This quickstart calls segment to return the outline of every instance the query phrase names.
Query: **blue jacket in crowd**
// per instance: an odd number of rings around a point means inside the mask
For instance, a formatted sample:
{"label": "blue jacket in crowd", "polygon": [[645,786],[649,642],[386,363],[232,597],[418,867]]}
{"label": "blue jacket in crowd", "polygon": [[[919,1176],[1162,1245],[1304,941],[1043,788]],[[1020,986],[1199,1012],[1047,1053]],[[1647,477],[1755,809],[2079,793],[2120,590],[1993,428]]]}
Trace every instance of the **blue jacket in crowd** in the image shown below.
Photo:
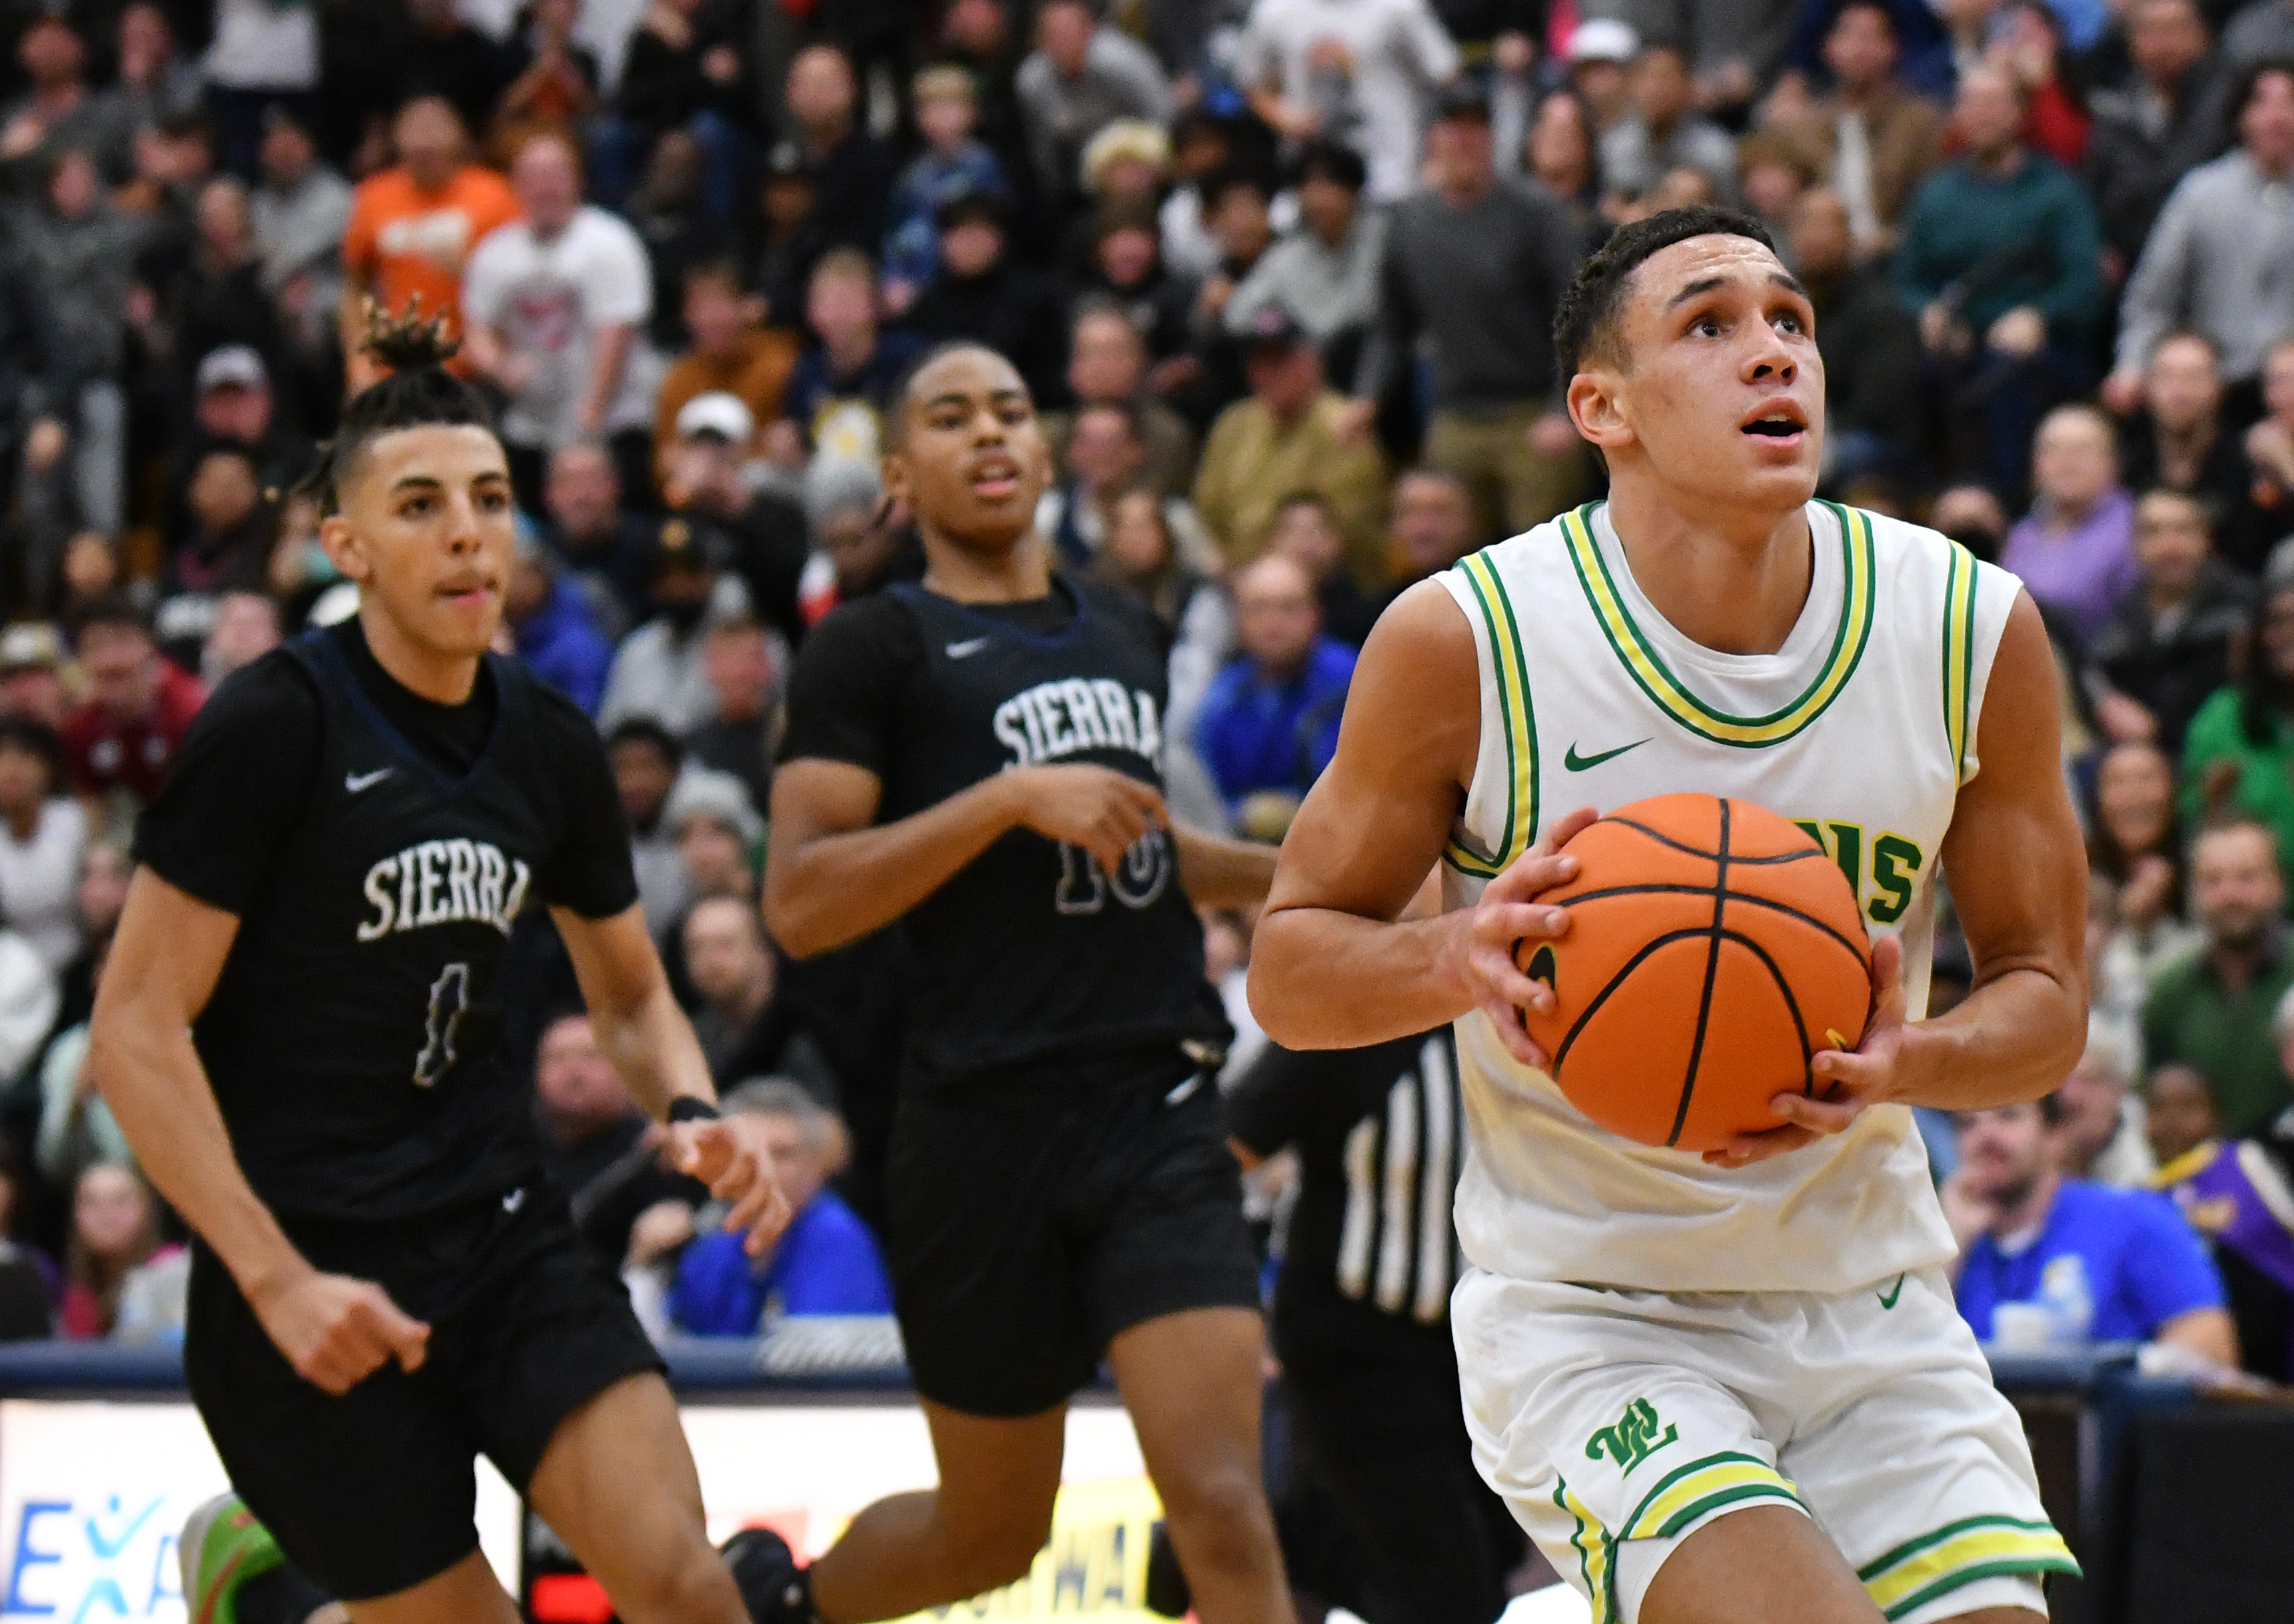
{"label": "blue jacket in crowd", "polygon": [[2225,1306],[2224,1284],[2203,1244],[2174,1204],[2162,1195],[2070,1181],[2062,1185],[2036,1238],[2012,1253],[1988,1234],[1977,1238],[1965,1253],[1956,1290],[1956,1305],[1980,1340],[1992,1339],[1994,1311],[2002,1303],[2044,1303],[2087,1321],[2061,1327],[2064,1340],[2148,1341],[2168,1322],[2191,1311]]}
{"label": "blue jacket in crowd", "polygon": [[680,1259],[669,1302],[670,1317],[679,1330],[696,1336],[754,1336],[769,1307],[776,1315],[884,1315],[893,1311],[889,1277],[874,1239],[866,1225],[832,1192],[823,1190],[795,1216],[761,1270],[744,1253],[743,1235],[716,1230],[692,1241]]}
{"label": "blue jacket in crowd", "polygon": [[1273,790],[1303,795],[1335,754],[1340,719],[1356,657],[1354,650],[1330,637],[1318,637],[1298,675],[1283,683],[1269,682],[1249,657],[1232,661],[1217,674],[1208,692],[1194,731],[1197,751],[1232,808],[1257,792]]}
{"label": "blue jacket in crowd", "polygon": [[546,597],[533,616],[512,628],[517,654],[539,677],[573,699],[586,714],[597,715],[614,651],[594,621],[584,596],[560,577],[552,577]]}

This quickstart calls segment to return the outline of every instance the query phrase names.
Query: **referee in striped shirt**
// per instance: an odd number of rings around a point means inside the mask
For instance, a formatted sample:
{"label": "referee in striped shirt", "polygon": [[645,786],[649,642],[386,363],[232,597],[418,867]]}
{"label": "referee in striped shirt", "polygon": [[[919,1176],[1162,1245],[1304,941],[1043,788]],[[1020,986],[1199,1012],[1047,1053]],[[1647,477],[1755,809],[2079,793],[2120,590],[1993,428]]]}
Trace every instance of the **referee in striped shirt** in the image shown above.
{"label": "referee in striped shirt", "polygon": [[1454,1043],[1449,1027],[1354,1052],[1294,1052],[1270,1045],[1224,1100],[1231,1141],[1246,1166],[1295,1146],[1301,1175],[1275,1292],[1271,1327],[1292,1443],[1289,1489],[1276,1512],[1294,1584],[1330,1605],[1344,1605],[1372,1624],[1492,1624],[1507,1604],[1506,1576],[1525,1553],[1523,1534],[1472,1466],[1447,1310],[1459,1254],[1451,1212],[1465,1144]]}

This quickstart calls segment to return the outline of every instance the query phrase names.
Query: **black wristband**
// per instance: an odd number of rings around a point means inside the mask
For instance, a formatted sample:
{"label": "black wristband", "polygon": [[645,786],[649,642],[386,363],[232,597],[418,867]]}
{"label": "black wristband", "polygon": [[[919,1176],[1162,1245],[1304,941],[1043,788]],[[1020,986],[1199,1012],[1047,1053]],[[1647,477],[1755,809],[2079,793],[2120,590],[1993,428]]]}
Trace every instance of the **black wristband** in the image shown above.
{"label": "black wristband", "polygon": [[666,1114],[666,1121],[671,1125],[696,1120],[719,1120],[721,1115],[714,1104],[694,1096],[680,1095],[671,1102]]}

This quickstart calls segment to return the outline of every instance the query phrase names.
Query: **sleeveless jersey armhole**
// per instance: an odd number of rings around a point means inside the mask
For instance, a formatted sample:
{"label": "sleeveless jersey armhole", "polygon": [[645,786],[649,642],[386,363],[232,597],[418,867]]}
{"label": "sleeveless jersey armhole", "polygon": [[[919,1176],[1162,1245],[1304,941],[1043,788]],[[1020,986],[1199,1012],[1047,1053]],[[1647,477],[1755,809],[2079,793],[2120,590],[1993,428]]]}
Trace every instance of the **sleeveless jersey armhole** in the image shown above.
{"label": "sleeveless jersey armhole", "polygon": [[[1961,786],[1975,779],[1981,768],[1978,749],[1981,709],[1992,665],[2022,584],[2018,577],[1992,564],[1975,560],[1963,546],[1953,543],[1955,583],[1964,572],[1966,577],[1964,606],[1947,603],[1948,615],[1956,616],[1956,624],[1947,624],[1945,642],[1948,661],[1956,654],[1961,662],[1960,719],[1953,738]],[[1948,680],[1945,687],[1948,701],[1953,690]]]}
{"label": "sleeveless jersey armhole", "polygon": [[1437,577],[1462,612],[1474,635],[1480,699],[1479,743],[1474,775],[1459,825],[1444,851],[1446,865],[1475,881],[1494,878],[1534,840],[1539,819],[1539,768],[1536,735],[1520,634],[1513,606],[1486,552],[1474,554]]}

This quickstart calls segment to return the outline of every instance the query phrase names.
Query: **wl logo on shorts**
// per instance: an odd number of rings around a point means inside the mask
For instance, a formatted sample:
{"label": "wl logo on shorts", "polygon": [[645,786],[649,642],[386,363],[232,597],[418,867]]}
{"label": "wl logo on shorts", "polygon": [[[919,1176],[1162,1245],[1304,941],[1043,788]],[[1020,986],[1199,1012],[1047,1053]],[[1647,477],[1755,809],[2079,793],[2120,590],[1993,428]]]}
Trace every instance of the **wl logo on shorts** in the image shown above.
{"label": "wl logo on shorts", "polygon": [[1607,1456],[1621,1467],[1621,1475],[1628,1475],[1655,1451],[1677,1440],[1677,1426],[1666,1425],[1659,1434],[1660,1417],[1645,1397],[1632,1402],[1617,1423],[1596,1432],[1586,1447],[1586,1458],[1597,1461]]}

